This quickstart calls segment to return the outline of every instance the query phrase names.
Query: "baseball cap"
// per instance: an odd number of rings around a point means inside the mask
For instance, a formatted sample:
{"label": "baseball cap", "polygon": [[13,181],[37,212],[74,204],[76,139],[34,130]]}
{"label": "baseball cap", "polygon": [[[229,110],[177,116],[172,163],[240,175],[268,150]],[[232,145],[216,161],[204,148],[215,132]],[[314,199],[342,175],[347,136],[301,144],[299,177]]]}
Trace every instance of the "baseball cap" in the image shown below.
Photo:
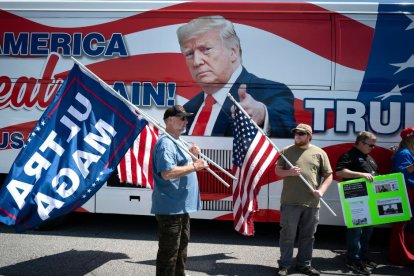
{"label": "baseball cap", "polygon": [[175,105],[171,107],[170,107],[165,111],[164,116],[164,120],[168,118],[169,117],[176,117],[174,116],[181,117],[190,117],[194,115],[194,113],[187,113],[182,105]]}
{"label": "baseball cap", "polygon": [[307,133],[311,135],[312,135],[312,129],[309,125],[302,123],[301,123],[296,126],[298,127],[293,128],[291,131],[292,133],[296,131],[302,131]]}
{"label": "baseball cap", "polygon": [[400,135],[403,140],[408,138],[412,136],[414,136],[414,126],[411,126],[406,128],[401,131]]}

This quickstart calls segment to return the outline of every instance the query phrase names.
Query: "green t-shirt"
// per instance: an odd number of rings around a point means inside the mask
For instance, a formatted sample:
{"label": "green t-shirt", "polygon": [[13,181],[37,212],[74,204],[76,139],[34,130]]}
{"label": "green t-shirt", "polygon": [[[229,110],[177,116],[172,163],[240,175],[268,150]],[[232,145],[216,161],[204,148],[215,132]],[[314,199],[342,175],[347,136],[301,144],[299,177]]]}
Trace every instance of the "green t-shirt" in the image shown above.
{"label": "green t-shirt", "polygon": [[[322,177],[325,174],[331,174],[332,171],[328,157],[325,151],[315,145],[310,145],[306,150],[294,145],[292,145],[285,148],[282,152],[291,163],[294,166],[301,168],[301,174],[316,190],[321,183]],[[301,180],[299,176],[286,176],[283,181],[283,188],[281,198],[281,204],[294,205],[299,205],[309,207],[320,207],[319,199],[315,198],[307,185]],[[289,166],[283,158],[279,158],[277,165],[285,169],[289,169]]]}

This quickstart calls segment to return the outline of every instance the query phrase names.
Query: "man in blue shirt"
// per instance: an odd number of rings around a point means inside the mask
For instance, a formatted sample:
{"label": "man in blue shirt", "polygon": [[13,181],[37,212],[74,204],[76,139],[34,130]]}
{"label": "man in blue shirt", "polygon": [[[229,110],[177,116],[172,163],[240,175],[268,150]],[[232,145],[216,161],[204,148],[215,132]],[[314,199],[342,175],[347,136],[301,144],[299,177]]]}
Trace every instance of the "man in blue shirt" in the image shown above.
{"label": "man in blue shirt", "polygon": [[[154,187],[152,198],[152,204],[151,213],[154,214],[158,222],[159,246],[156,264],[156,275],[185,275],[185,265],[187,257],[187,248],[190,236],[190,222],[189,213],[197,211],[201,209],[201,204],[196,171],[204,169],[208,167],[207,163],[202,159],[192,160],[191,156],[179,147],[176,143],[182,143],[179,139],[180,135],[185,132],[188,121],[186,119],[194,114],[192,113],[187,113],[182,106],[176,105],[167,109],[164,114],[164,121],[166,125],[166,132],[174,138],[164,135],[159,138],[153,150],[153,165]],[[200,153],[200,150],[195,144],[188,150],[196,156]]]}

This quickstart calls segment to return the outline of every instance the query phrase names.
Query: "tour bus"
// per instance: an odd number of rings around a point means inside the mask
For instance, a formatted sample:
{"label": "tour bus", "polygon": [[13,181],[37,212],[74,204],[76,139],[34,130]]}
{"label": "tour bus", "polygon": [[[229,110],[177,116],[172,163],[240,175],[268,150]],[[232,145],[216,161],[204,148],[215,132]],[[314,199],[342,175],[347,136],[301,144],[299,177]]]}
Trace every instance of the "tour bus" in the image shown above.
{"label": "tour bus", "polygon": [[[261,79],[285,85],[292,94],[292,116],[295,124],[304,123],[311,125],[314,132],[311,142],[327,151],[333,170],[339,156],[351,148],[358,132],[365,130],[374,132],[378,139],[372,154],[382,174],[390,172],[392,148],[400,142],[399,133],[403,128],[414,124],[414,1],[337,1],[333,2],[281,1],[225,1],[74,1],[1,1],[0,7],[0,174],[7,175],[18,153],[24,146],[29,134],[72,68],[74,57],[133,104],[161,123],[166,108],[176,104],[184,105],[201,92],[201,87],[193,79],[179,45],[176,30],[196,17],[220,16],[232,22],[239,37],[242,51],[242,68]],[[129,159],[79,211],[99,213],[150,215],[152,187],[151,178],[151,152],[147,150],[143,158]],[[233,180],[214,167],[210,168],[230,184],[228,188],[207,171],[197,172],[202,202],[202,211],[192,214],[194,218],[221,220],[232,220]],[[204,136],[184,135],[183,140],[199,145],[204,155],[229,172],[233,171],[232,153],[233,139],[232,135],[213,134]],[[275,173],[273,165],[266,175],[258,196],[258,209],[253,220],[263,222],[278,222],[282,181]],[[337,183],[341,179],[336,179],[323,198],[337,216],[333,215],[325,205],[321,206],[320,223],[330,225],[344,225]],[[270,136],[271,142],[280,149],[294,142],[288,128],[288,135]],[[128,166],[130,170],[140,169],[140,176],[121,178]],[[138,143],[145,146],[155,141],[141,137]],[[158,135],[163,132],[153,127],[147,130]],[[269,121],[281,119],[272,117],[268,111]],[[269,111],[273,107],[264,103]]]}

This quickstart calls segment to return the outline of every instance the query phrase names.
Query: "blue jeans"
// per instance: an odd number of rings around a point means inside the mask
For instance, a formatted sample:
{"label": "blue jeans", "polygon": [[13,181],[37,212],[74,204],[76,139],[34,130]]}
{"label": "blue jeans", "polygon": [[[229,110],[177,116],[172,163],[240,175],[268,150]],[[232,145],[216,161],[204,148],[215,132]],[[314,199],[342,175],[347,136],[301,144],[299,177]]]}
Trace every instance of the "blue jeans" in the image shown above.
{"label": "blue jeans", "polygon": [[350,228],[347,229],[347,262],[358,263],[367,258],[367,254],[369,249],[369,241],[371,237],[373,231],[373,227],[367,226],[368,227]]}
{"label": "blue jeans", "polygon": [[182,214],[178,215],[157,215],[155,216],[158,222],[159,247],[158,250],[156,264],[156,276],[169,276],[178,275],[182,276],[185,275],[185,266],[187,258],[187,248],[190,237],[190,219],[188,214]]}
{"label": "blue jeans", "polygon": [[281,205],[281,214],[280,225],[281,227],[279,244],[281,255],[279,262],[279,267],[284,267],[289,268],[292,264],[294,247],[297,230],[299,227],[298,240],[298,252],[296,258],[297,265],[302,266],[310,266],[312,258],[313,248],[315,238],[314,235],[316,231],[319,220],[319,208],[314,208],[292,205]]}

